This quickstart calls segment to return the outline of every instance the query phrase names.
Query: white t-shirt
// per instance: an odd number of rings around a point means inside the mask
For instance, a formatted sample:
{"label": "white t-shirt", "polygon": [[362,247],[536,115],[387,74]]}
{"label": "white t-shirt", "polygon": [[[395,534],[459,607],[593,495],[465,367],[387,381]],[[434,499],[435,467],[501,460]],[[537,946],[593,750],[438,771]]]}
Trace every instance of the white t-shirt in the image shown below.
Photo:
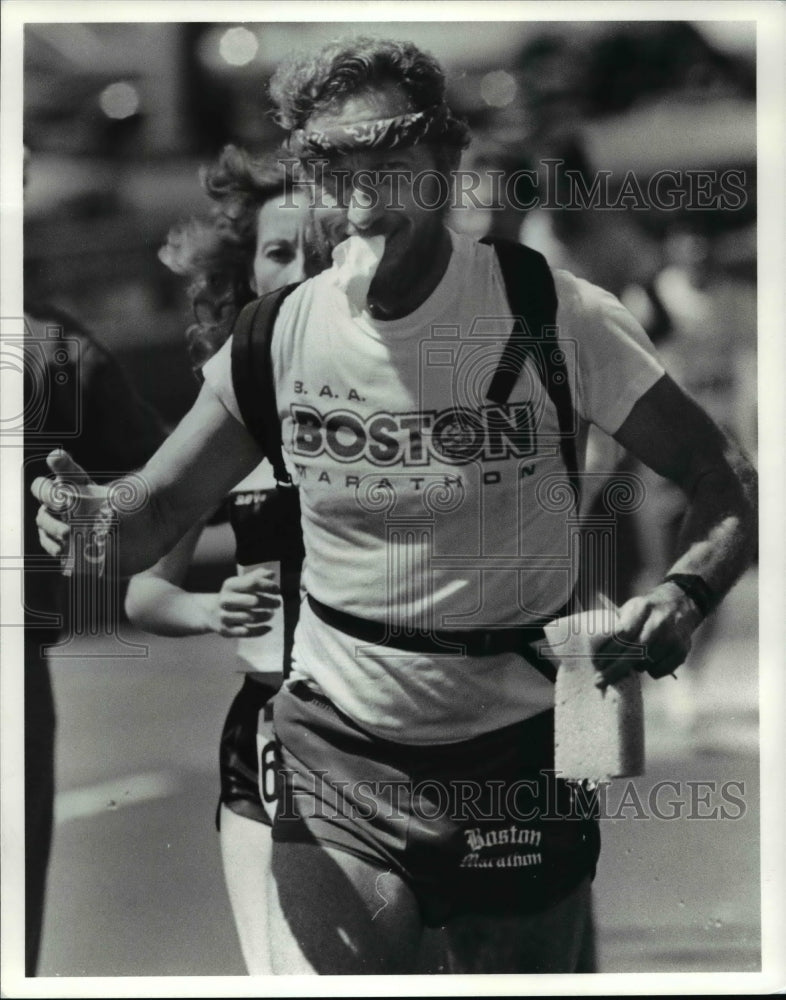
{"label": "white t-shirt", "polygon": [[[505,406],[491,405],[484,396],[513,323],[495,250],[453,233],[453,253],[441,284],[413,314],[391,322],[374,321],[365,310],[356,316],[328,271],[304,283],[285,300],[275,327],[272,355],[285,461],[300,489],[306,559],[305,586],[319,601],[360,617],[433,629],[490,628],[526,622],[552,613],[566,602],[576,577],[571,555],[557,414],[533,365],[526,364]],[[465,739],[534,715],[553,703],[553,686],[515,653],[483,657],[402,653],[388,647],[369,647],[323,623],[304,605],[295,640],[295,669],[291,677],[315,685],[361,726],[383,737],[405,743],[439,743]],[[664,373],[641,327],[612,295],[563,271],[556,271],[558,336],[565,353],[573,401],[581,422],[577,449],[581,466],[588,422],[611,434],[619,428],[636,402]],[[241,419],[231,381],[230,343],[203,367],[206,382],[236,418]]]}

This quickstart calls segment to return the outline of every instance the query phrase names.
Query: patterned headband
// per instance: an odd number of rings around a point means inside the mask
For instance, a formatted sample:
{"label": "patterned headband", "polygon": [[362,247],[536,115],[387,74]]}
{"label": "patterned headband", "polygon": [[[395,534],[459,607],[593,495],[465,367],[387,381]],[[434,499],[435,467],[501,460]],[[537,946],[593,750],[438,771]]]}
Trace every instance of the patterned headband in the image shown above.
{"label": "patterned headband", "polygon": [[423,111],[409,113],[386,119],[374,119],[332,126],[328,128],[307,131],[302,129],[292,131],[287,144],[291,152],[302,158],[324,154],[342,153],[358,149],[391,149],[410,146],[422,141],[441,137],[456,142],[463,147],[466,143],[466,126],[453,116],[446,104],[433,106]]}

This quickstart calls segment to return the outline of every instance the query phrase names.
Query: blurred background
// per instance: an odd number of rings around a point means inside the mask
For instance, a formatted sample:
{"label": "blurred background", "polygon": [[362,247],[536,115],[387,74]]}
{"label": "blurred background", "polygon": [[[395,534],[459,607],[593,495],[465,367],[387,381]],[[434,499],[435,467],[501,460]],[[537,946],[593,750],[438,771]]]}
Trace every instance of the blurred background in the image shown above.
{"label": "blurred background", "polygon": [[[481,172],[534,170],[540,206],[524,211],[532,187],[493,206],[456,210],[451,224],[469,233],[513,236],[542,250],[550,261],[611,289],[637,315],[677,379],[756,455],[756,264],[755,25],[751,23],[657,22],[401,22],[363,26],[364,33],[410,39],[431,51],[448,70],[450,104],[472,124],[474,140],[462,166]],[[346,33],[348,25],[301,23],[27,24],[25,31],[24,135],[30,153],[25,200],[25,298],[54,303],[81,319],[124,363],[137,388],[171,425],[185,412],[198,391],[184,351],[183,332],[190,319],[183,283],[156,258],[170,225],[207,209],[197,173],[228,141],[269,152],[283,139],[271,116],[266,83],[284,53]],[[210,824],[217,786],[215,756],[223,715],[237,685],[221,639],[166,640],[130,635],[148,654],[133,661],[104,654],[85,636],[53,665],[59,719],[57,822],[40,973],[44,976],[243,973],[221,877],[217,837]],[[756,635],[756,569],[745,577],[705,636],[677,685],[662,683],[647,692],[649,770],[641,794],[659,780],[742,780],[746,814],[735,824],[610,822],[596,887],[601,971],[753,971],[759,967],[759,905]],[[638,204],[634,191],[615,211],[544,206],[545,161],[557,159],[587,182],[606,170],[613,202],[632,173],[641,190],[659,170],[696,171],[737,175],[737,201],[699,210]],[[648,482],[651,504],[624,529],[626,547],[614,596],[621,599],[665,568],[681,501],[660,482]],[[203,563],[217,563],[230,552],[225,540],[202,550]],[[605,468],[645,473],[613,450]]]}
{"label": "blurred background", "polygon": [[[543,160],[556,157],[591,182],[596,171],[609,171],[612,202],[630,169],[644,192],[649,177],[661,169],[744,172],[744,205],[733,210],[645,209],[628,200],[620,211],[543,210],[526,213],[508,203],[456,213],[455,225],[475,234],[522,235],[551,259],[619,294],[625,293],[657,337],[668,324],[656,301],[678,314],[697,283],[731,286],[746,299],[755,278],[755,117],[754,24],[666,22],[652,23],[374,23],[370,33],[411,39],[434,53],[448,71],[450,103],[472,124],[475,138],[462,166],[479,170],[543,170]],[[314,45],[347,31],[348,25],[300,24],[29,24],[25,31],[25,140],[31,152],[25,208],[25,270],[28,294],[56,302],[76,315],[131,365],[143,392],[171,420],[180,416],[196,391],[180,347],[186,317],[182,284],[155,257],[171,224],[205,208],[197,173],[229,141],[260,151],[273,150],[283,137],[272,119],[266,84],[281,57],[292,48]],[[753,344],[752,313],[743,320],[720,307],[715,317],[731,328],[717,335]],[[655,303],[632,289],[652,287],[669,264],[681,272],[666,276]],[[524,184],[517,201],[525,205],[534,192]],[[151,364],[151,349],[167,364]]]}

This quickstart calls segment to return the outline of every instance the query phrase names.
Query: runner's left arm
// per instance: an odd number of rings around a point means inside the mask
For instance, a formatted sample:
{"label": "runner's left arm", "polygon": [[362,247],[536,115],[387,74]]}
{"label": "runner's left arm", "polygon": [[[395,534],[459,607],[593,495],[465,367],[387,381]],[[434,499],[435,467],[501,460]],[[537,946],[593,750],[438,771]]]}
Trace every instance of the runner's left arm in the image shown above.
{"label": "runner's left arm", "polygon": [[[632,598],[621,609],[616,631],[617,639],[646,645],[646,670],[656,678],[673,672],[685,659],[691,646],[691,635],[706,613],[720,602],[754,558],[757,541],[757,477],[754,468],[737,446],[666,374],[642,396],[614,436],[616,440],[658,474],[674,482],[685,494],[688,504],[678,543],[679,555],[667,574],[686,577],[687,590],[673,582],[662,582],[645,595]],[[602,662],[600,685],[612,682],[642,662],[627,655],[624,644],[612,639],[601,649],[604,654],[618,654]]]}

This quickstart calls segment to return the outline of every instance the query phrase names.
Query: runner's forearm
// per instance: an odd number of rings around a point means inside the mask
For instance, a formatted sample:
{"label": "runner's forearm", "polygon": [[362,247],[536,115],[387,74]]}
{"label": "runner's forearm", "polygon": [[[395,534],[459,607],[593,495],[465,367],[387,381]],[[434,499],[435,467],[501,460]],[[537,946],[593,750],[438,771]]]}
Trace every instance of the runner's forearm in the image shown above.
{"label": "runner's forearm", "polygon": [[757,546],[757,476],[753,467],[734,445],[729,443],[726,454],[728,468],[708,471],[698,477],[689,493],[689,504],[680,531],[678,548],[681,553],[667,574],[680,573],[700,576],[718,600],[722,599],[754,558]]}
{"label": "runner's forearm", "polygon": [[125,606],[129,620],[138,627],[153,634],[172,637],[178,637],[205,634],[215,631],[216,610],[218,603],[218,593],[195,593],[187,591],[168,581],[150,574],[140,574],[132,579],[128,589]]}

